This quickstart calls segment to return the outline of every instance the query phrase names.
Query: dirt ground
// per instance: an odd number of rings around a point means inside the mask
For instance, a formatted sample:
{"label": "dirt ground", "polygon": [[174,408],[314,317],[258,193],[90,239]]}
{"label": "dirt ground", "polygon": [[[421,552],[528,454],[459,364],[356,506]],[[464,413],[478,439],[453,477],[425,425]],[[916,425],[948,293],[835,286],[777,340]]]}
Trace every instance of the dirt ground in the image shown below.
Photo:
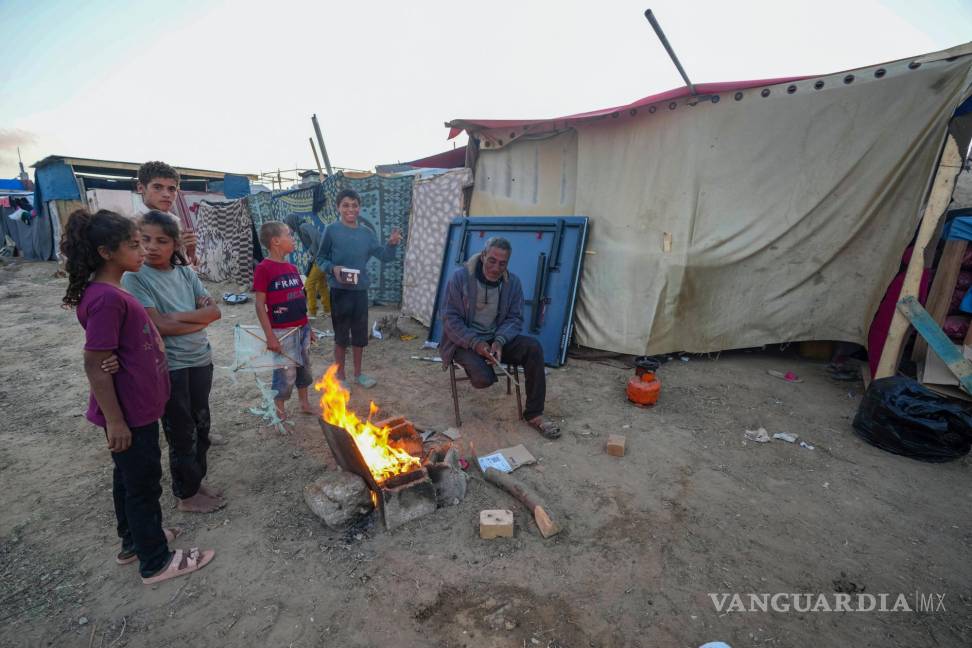
{"label": "dirt ground", "polygon": [[[164,520],[188,530],[175,546],[215,547],[217,559],[199,573],[152,587],[142,585],[133,566],[118,567],[110,489],[110,459],[101,433],[82,418],[88,389],[81,365],[82,331],[73,313],[58,307],[67,280],[54,277],[53,263],[17,263],[0,268],[0,619],[2,646],[322,646],[471,647],[696,646],[719,639],[733,646],[972,646],[972,581],[969,459],[935,466],[888,454],[861,442],[850,429],[863,387],[829,380],[822,364],[799,359],[791,349],[678,359],[661,367],[662,399],[654,409],[639,409],[626,402],[623,388],[631,370],[622,359],[570,362],[549,374],[547,413],[563,421],[564,438],[547,442],[517,420],[514,402],[499,386],[477,393],[462,385],[463,443],[481,453],[522,442],[540,461],[514,474],[543,495],[566,529],[545,541],[521,505],[473,473],[465,501],[390,532],[371,520],[347,531],[330,531],[303,503],[302,487],[335,466],[314,417],[301,417],[288,435],[266,427],[248,409],[261,404],[253,373],[232,373],[234,324],[256,322],[252,304],[223,307],[224,318],[209,328],[217,369],[211,400],[214,429],[228,440],[210,452],[210,482],[226,490],[229,506],[211,515],[177,513],[164,469]],[[441,429],[453,424],[447,377],[439,364],[416,361],[426,329],[403,319],[402,327],[419,339],[372,341],[365,364],[380,381],[375,390],[356,390],[351,403],[363,413],[370,398],[384,411]],[[837,591],[881,594],[944,593],[943,608],[927,612],[718,612],[708,593],[833,593]],[[514,509],[515,538],[485,541],[477,536],[480,509]],[[794,432],[815,446],[744,443],[745,428]],[[627,456],[615,459],[603,451],[608,433],[627,435]],[[314,372],[323,374],[333,347],[327,339],[313,351]],[[767,369],[793,370],[806,380],[790,385],[767,375]]]}

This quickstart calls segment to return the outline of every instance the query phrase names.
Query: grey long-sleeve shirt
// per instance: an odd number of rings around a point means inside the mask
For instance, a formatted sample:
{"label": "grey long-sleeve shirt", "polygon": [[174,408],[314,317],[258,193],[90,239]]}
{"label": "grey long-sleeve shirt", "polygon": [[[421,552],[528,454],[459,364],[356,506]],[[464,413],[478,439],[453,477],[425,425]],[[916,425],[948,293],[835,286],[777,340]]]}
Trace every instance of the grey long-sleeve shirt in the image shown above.
{"label": "grey long-sleeve shirt", "polygon": [[[385,262],[394,260],[398,246],[380,245],[374,233],[360,224],[356,227],[350,227],[338,220],[326,227],[317,255],[317,265],[327,275],[329,287],[353,290],[367,290],[370,284],[366,266],[368,259],[373,256]],[[339,266],[361,270],[358,284],[354,285],[339,283],[333,274],[334,266]]]}

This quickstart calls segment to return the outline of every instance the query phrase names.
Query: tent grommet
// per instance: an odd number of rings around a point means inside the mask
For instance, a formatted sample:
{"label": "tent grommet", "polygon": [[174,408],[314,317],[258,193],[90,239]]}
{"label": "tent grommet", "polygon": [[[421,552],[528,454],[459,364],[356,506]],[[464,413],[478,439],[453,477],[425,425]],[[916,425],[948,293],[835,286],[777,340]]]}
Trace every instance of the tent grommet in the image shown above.
{"label": "tent grommet", "polygon": [[771,94],[771,90],[768,88],[764,88],[760,93],[763,98],[767,97]]}
{"label": "tent grommet", "polygon": [[824,80],[819,80],[815,82],[813,87],[817,90],[819,90],[823,88],[825,84]]}
{"label": "tent grommet", "polygon": [[787,93],[790,94],[794,94],[797,90],[797,86],[795,85],[789,85],[787,89]]}
{"label": "tent grommet", "polygon": [[881,78],[885,76],[886,72],[885,68],[877,68],[879,69],[875,70],[874,75],[877,78]]}
{"label": "tent grommet", "polygon": [[656,112],[657,108],[657,107],[653,105],[648,108],[649,113],[652,114]]}
{"label": "tent grommet", "polygon": [[917,69],[921,66],[921,62],[917,61],[913,61],[908,64],[909,69],[913,70]]}
{"label": "tent grommet", "polygon": [[744,95],[743,92],[736,92],[734,95],[734,99],[737,101],[741,101],[742,100]]}
{"label": "tent grommet", "polygon": [[711,99],[711,101],[713,104],[718,103],[721,99],[719,95],[713,95]]}
{"label": "tent grommet", "polygon": [[850,84],[854,82],[855,78],[856,77],[852,74],[848,74],[843,78],[843,82],[846,84]]}
{"label": "tent grommet", "polygon": [[668,108],[671,110],[675,110],[677,107],[677,102],[673,101],[668,104]]}

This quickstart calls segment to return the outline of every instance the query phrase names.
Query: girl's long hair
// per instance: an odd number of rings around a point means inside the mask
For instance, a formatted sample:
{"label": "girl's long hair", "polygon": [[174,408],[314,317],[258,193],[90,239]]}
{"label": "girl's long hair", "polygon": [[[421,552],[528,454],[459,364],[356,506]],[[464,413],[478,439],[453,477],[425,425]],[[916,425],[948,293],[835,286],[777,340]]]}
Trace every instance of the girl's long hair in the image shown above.
{"label": "girl's long hair", "polygon": [[154,225],[160,227],[164,234],[168,237],[173,239],[175,246],[173,254],[169,262],[173,265],[189,265],[187,260],[182,250],[181,235],[181,231],[180,226],[177,220],[169,214],[156,210],[152,210],[141,216],[139,223],[142,225]]}
{"label": "girl's long hair", "polygon": [[130,239],[137,229],[136,224],[130,219],[108,210],[100,210],[93,214],[83,209],[75,210],[69,217],[60,244],[60,250],[66,259],[66,268],[69,278],[68,287],[62,301],[65,306],[73,307],[78,305],[95,272],[106,263],[97,250],[102,246],[109,251],[116,251],[120,244]]}

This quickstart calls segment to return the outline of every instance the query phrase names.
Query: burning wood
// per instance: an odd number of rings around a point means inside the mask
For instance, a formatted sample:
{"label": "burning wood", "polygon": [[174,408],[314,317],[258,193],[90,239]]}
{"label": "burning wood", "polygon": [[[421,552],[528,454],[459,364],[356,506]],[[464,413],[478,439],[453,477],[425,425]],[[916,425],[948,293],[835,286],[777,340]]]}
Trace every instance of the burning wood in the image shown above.
{"label": "burning wood", "polygon": [[372,490],[372,500],[379,509],[387,530],[436,511],[436,489],[422,461],[423,446],[421,437],[416,431],[412,423],[403,417],[390,418],[382,421],[372,422],[379,409],[371,402],[367,420],[363,421],[347,407],[351,395],[335,378],[336,366],[332,366],[314,388],[322,392],[321,401],[323,413],[320,423],[328,444],[338,464],[345,470],[358,474]]}
{"label": "burning wood", "polygon": [[332,365],[320,381],[315,384],[315,390],[322,392],[321,401],[324,422],[348,432],[353,440],[374,481],[380,486],[395,476],[421,470],[421,461],[406,450],[410,445],[402,441],[402,424],[407,422],[402,418],[385,421],[375,424],[371,422],[379,408],[371,401],[367,420],[363,421],[347,407],[351,393],[342,387],[336,377],[337,365]]}

